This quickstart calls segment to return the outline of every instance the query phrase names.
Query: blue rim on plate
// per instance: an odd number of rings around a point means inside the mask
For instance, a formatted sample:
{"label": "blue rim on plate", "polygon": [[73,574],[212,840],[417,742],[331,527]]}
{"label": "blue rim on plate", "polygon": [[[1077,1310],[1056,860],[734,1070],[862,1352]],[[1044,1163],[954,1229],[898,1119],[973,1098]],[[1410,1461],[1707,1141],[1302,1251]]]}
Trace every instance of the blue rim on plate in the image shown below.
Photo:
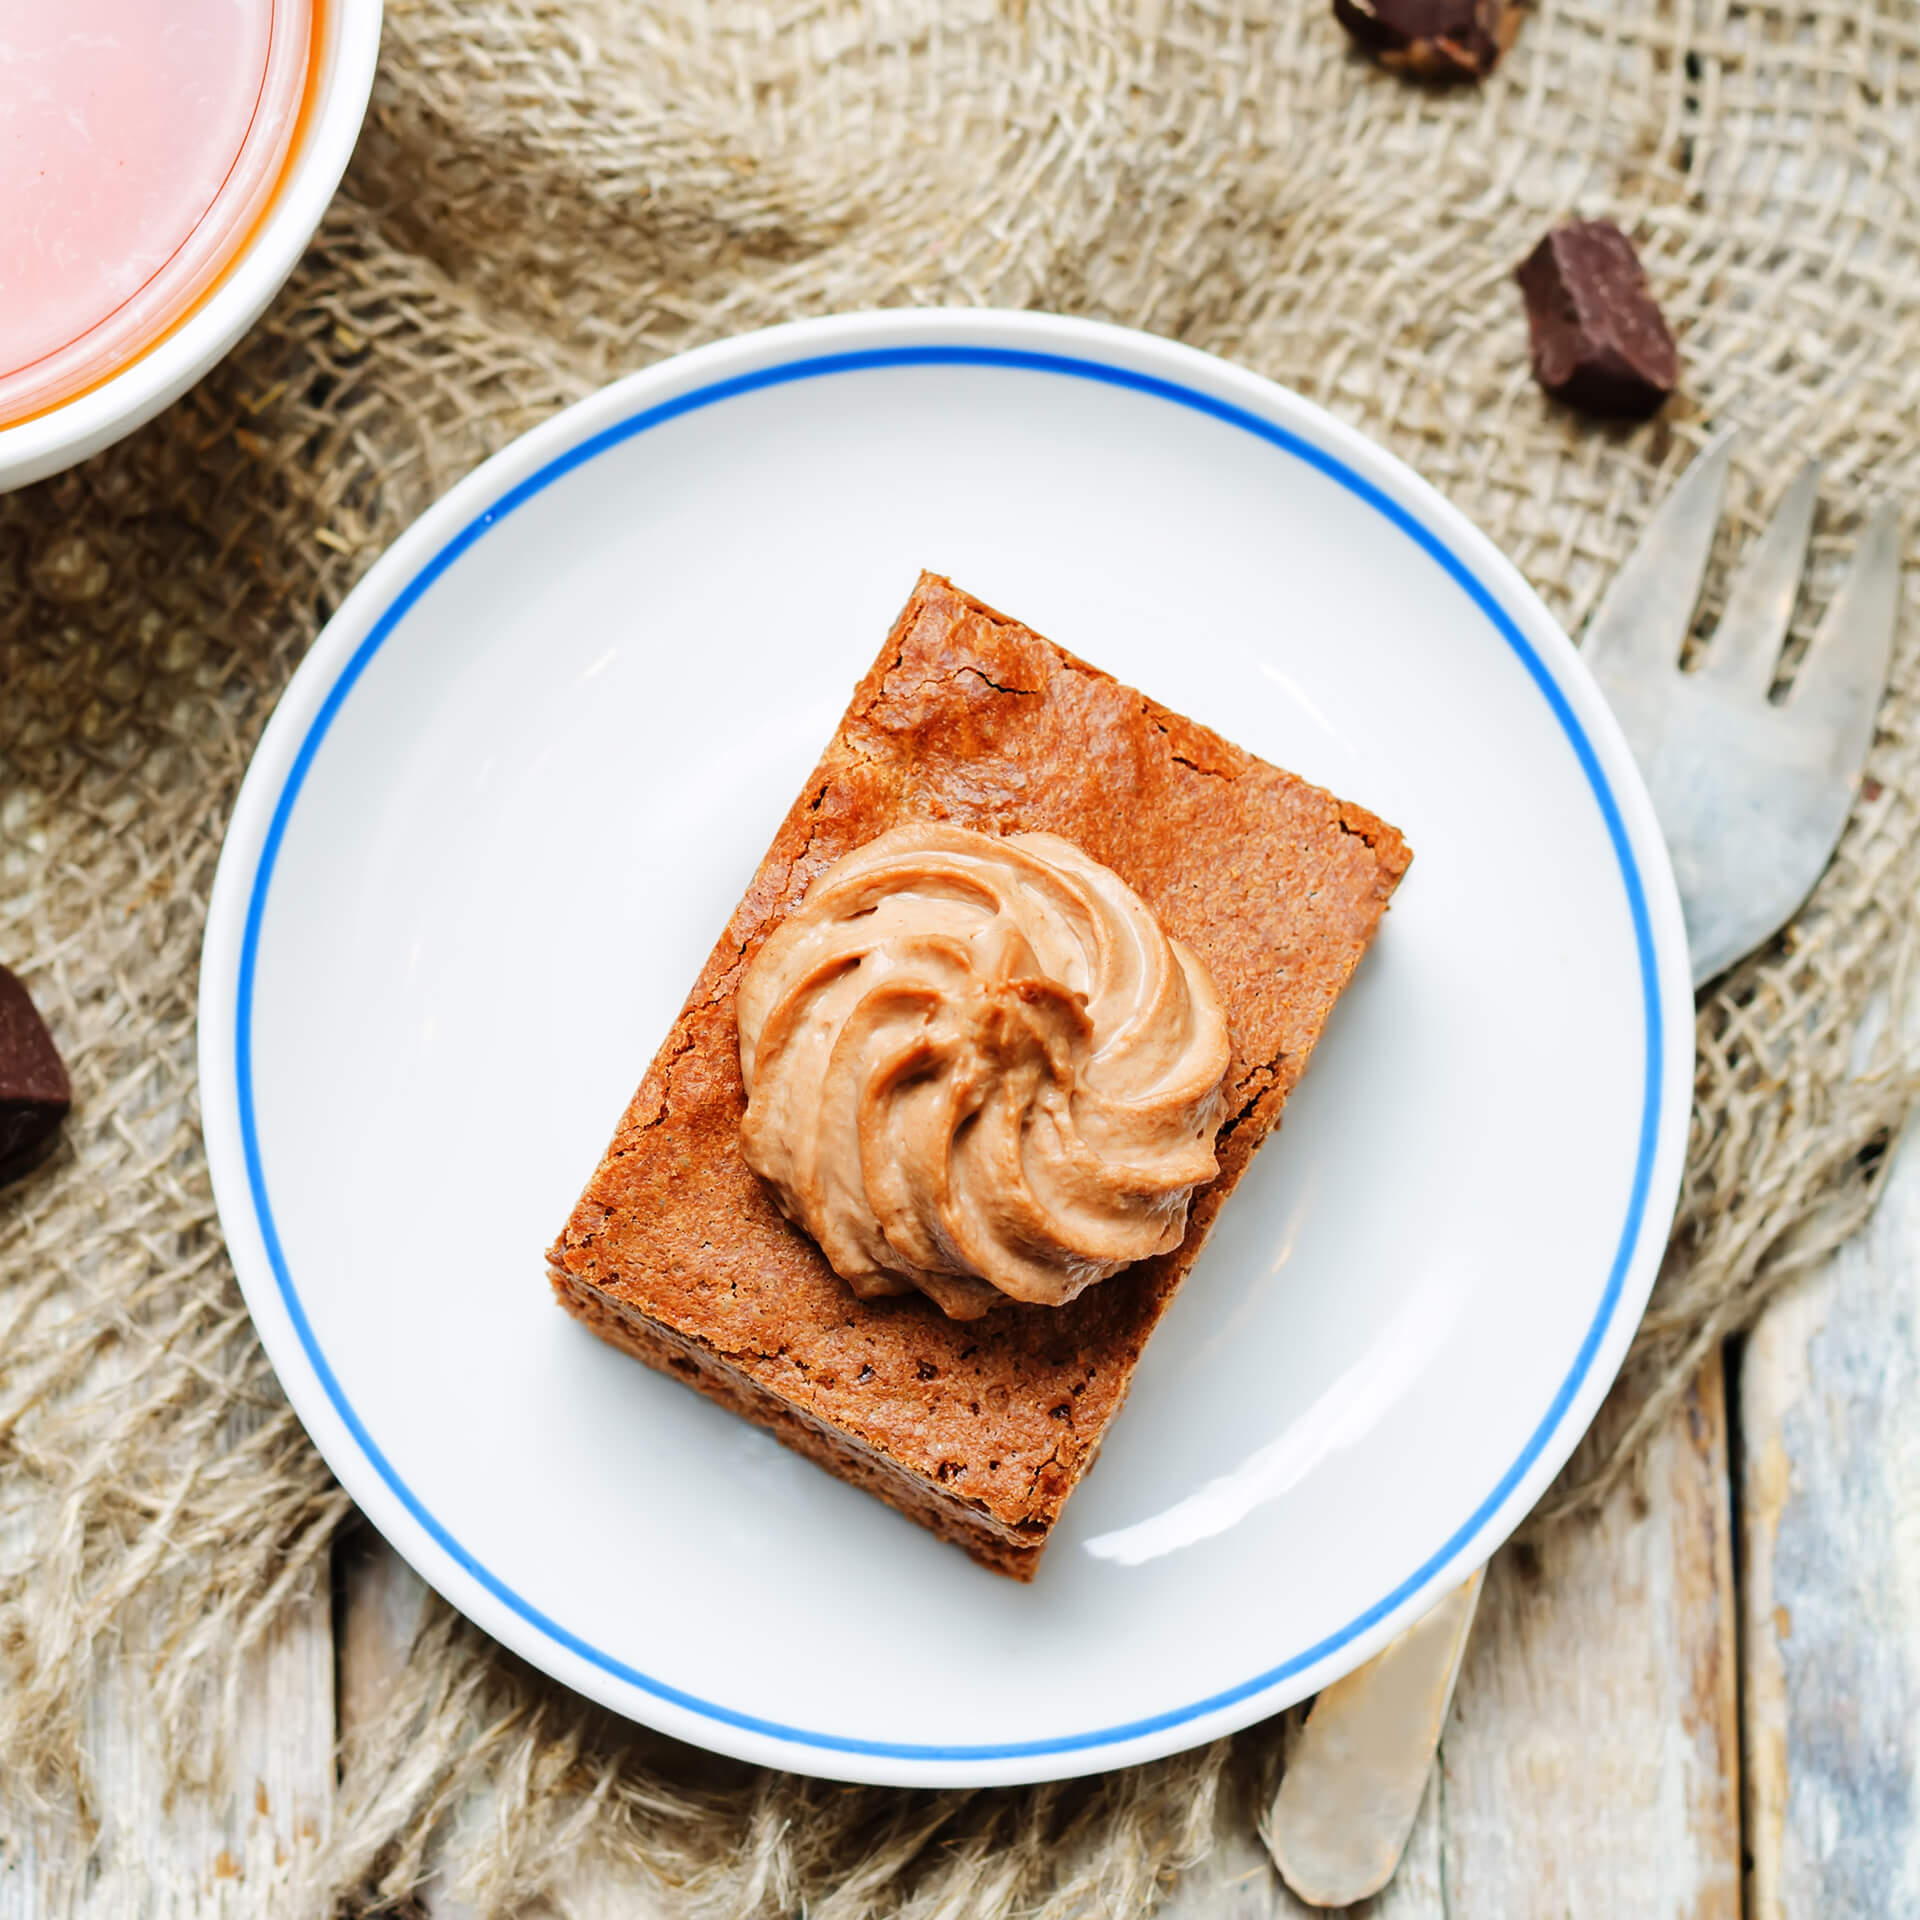
{"label": "blue rim on plate", "polygon": [[[1622,814],[1593,746],[1560,686],[1497,597],[1452,549],[1420,519],[1336,456],[1251,411],[1175,381],[1075,355],[955,344],[928,344],[815,355],[712,382],[630,415],[553,458],[462,527],[397,592],[334,680],[304,734],[275,802],[248,897],[238,974],[235,1049],[239,1122],[249,1185],[262,1240],[289,1318],[336,1412],[383,1482],[444,1553],[498,1601],[555,1644],[628,1686],[718,1724],[816,1751],[924,1762],[1003,1761],[1116,1747],[1215,1714],[1323,1661],[1388,1616],[1432,1579],[1498,1511],[1545,1449],[1589,1374],[1613,1318],[1644,1228],[1659,1134],[1664,1038],[1656,952],[1646,893]],[[1628,1205],[1602,1299],[1569,1371],[1520,1454],[1458,1530],[1418,1570],[1336,1632],[1249,1680],[1182,1707],[1121,1724],[1046,1739],[987,1745],[931,1745],[862,1739],[788,1726],[681,1691],[596,1648],[527,1601],[470,1554],[408,1487],[361,1421],[317,1342],[278,1237],[258,1139],[252,1080],[251,1014],[259,941],[279,849],[314,756],[365,668],[433,583],[497,524],[556,481],[607,451],[667,421],[756,390],[840,374],[913,366],[987,367],[1109,384],[1194,410],[1261,439],[1334,480],[1421,548],[1472,600],[1527,670],[1576,756],[1605,823],[1631,911],[1646,1033],[1640,1132]]]}

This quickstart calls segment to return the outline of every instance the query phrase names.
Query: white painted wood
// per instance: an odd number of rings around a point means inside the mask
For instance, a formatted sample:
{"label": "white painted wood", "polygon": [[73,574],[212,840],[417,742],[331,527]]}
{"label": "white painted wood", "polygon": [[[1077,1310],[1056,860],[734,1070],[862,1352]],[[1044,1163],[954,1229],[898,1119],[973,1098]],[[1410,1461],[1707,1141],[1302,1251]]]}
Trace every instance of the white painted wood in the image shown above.
{"label": "white painted wood", "polygon": [[[1441,1920],[1444,1915],[1556,1914],[1735,1920],[1739,1910],[1739,1835],[1729,1487],[1724,1406],[1716,1365],[1655,1443],[1641,1484],[1620,1491],[1597,1523],[1560,1530],[1538,1555],[1509,1549],[1493,1565],[1438,1769],[1430,1780],[1400,1872],[1379,1897],[1346,1911],[1369,1920]],[[370,1540],[348,1571],[342,1652],[342,1731],[372,1705],[406,1653],[424,1596],[417,1580],[383,1544]],[[1254,1827],[1255,1808],[1224,1799],[1213,1853],[1173,1884],[1159,1910],[1162,1920],[1303,1920],[1311,1911],[1284,1889]],[[556,1910],[583,1920],[653,1911],[647,1891],[584,1866],[552,1899]],[[424,1905],[436,1920],[461,1920],[459,1908],[432,1888]]]}
{"label": "white painted wood", "polygon": [[[1513,1551],[1496,1560],[1438,1769],[1430,1781],[1400,1873],[1380,1897],[1348,1911],[1371,1920],[1439,1920],[1445,1914],[1735,1915],[1738,1893],[1724,1420],[1713,1374],[1655,1448],[1641,1494],[1622,1493],[1598,1525],[1551,1538],[1536,1567]],[[142,1723],[137,1650],[127,1648],[96,1712],[102,1780],[114,1794],[93,1899],[77,1911],[161,1916],[299,1911],[292,1877],[306,1833],[318,1832],[331,1786],[334,1664],[324,1596],[317,1595],[300,1622],[262,1652],[244,1740],[226,1775],[226,1802],[160,1804],[155,1729]],[[339,1666],[342,1732],[372,1711],[405,1657],[426,1598],[420,1583],[384,1544],[370,1538],[346,1560]],[[1173,1920],[1301,1920],[1309,1911],[1283,1889],[1255,1830],[1251,1805],[1224,1806],[1214,1853],[1173,1885],[1159,1912]],[[649,1892],[584,1865],[551,1904],[579,1920],[659,1911]],[[31,1835],[0,1861],[0,1920],[41,1920]],[[463,1920],[461,1908],[433,1887],[424,1905],[434,1920]],[[1794,1903],[1782,1911],[1839,1911]]]}
{"label": "white painted wood", "polygon": [[1869,1226],[1816,1276],[1773,1303],[1749,1339],[1737,1379],[1741,1436],[1747,1812],[1751,1920],[1820,1915],[1920,1916],[1920,1129],[1900,1143],[1882,1200]]}
{"label": "white painted wood", "polygon": [[[337,1551],[342,1600],[339,1628],[339,1735],[342,1752],[350,1757],[355,1736],[378,1721],[384,1702],[403,1671],[431,1598],[429,1589],[399,1555],[368,1526],[349,1534]],[[413,1909],[426,1920],[477,1920],[472,1909],[452,1896],[437,1875],[417,1894]]]}
{"label": "white painted wood", "polygon": [[364,1522],[343,1540],[337,1551],[342,1600],[338,1646],[340,1735],[344,1750],[355,1732],[376,1720],[387,1694],[403,1670],[430,1597],[426,1583]]}
{"label": "white painted wood", "polygon": [[[377,1712],[385,1690],[399,1672],[427,1601],[427,1590],[396,1553],[370,1532],[354,1543],[344,1560],[340,1698],[342,1738]],[[1156,1913],[1158,1920],[1298,1920],[1312,1912],[1284,1889],[1255,1826],[1256,1806],[1242,1795],[1224,1794],[1217,1819],[1214,1851],[1175,1881]],[[1428,1785],[1398,1876],[1380,1897],[1351,1910],[1366,1920],[1444,1920],[1441,1892],[1440,1792],[1437,1773]],[[648,1920],[665,1912],[655,1888],[585,1862],[548,1896],[550,1907],[568,1920]],[[436,1883],[424,1889],[419,1910],[433,1920],[469,1920],[470,1912]],[[462,1820],[485,1819],[485,1807],[465,1809]]]}
{"label": "white painted wood", "polygon": [[[400,1671],[428,1600],[427,1589],[393,1550],[370,1532],[355,1540],[343,1555],[343,1603],[340,1649],[340,1711],[343,1742],[377,1713],[386,1691]],[[1255,1826],[1256,1806],[1242,1795],[1222,1795],[1213,1852],[1175,1882],[1157,1912],[1158,1920],[1296,1920],[1311,1912],[1283,1888]],[[1422,1804],[1399,1876],[1383,1896],[1352,1911],[1368,1920],[1441,1920],[1439,1795],[1436,1775]],[[547,1897],[552,1910],[570,1920],[647,1920],[664,1913],[656,1888],[584,1862]],[[471,1920],[471,1913],[435,1881],[423,1890],[418,1909],[432,1920]],[[465,1808],[461,1821],[485,1820],[485,1807]]]}
{"label": "white painted wood", "polygon": [[[1380,1897],[1349,1911],[1372,1920],[1440,1920],[1444,1914],[1736,1915],[1738,1905],[1725,1425],[1715,1372],[1656,1445],[1640,1492],[1623,1491],[1597,1525],[1552,1536],[1536,1565],[1516,1551],[1496,1560],[1443,1749],[1400,1873]],[[325,1595],[260,1654],[245,1729],[215,1796],[162,1806],[156,1730],[144,1720],[138,1648],[123,1649],[96,1705],[96,1762],[111,1801],[92,1898],[75,1911],[160,1916],[299,1911],[295,1877],[301,1854],[324,1823],[332,1779],[334,1665]],[[371,1539],[347,1561],[339,1674],[343,1732],[374,1707],[410,1646],[425,1590],[385,1545]],[[1160,1912],[1174,1920],[1299,1920],[1309,1912],[1280,1886],[1246,1806],[1224,1807],[1214,1853],[1172,1886]],[[586,1920],[659,1911],[646,1890],[585,1866],[551,1901],[556,1911]],[[0,1920],[41,1920],[32,1834],[0,1860]],[[1920,1177],[1910,1178],[1910,1212],[1883,1211],[1875,1247],[1900,1230],[1920,1247]],[[1812,1903],[1791,1897],[1779,1912],[1904,1911],[1835,1903],[1830,1857]],[[1800,1505],[1789,1501],[1775,1525],[1770,1593],[1781,1591],[1779,1539],[1794,1540]],[[435,1920],[461,1920],[461,1909],[433,1888],[425,1906]],[[1881,1831],[1897,1840],[1915,1831],[1911,1817]]]}
{"label": "white painted wood", "polygon": [[[343,1604],[340,1643],[340,1728],[343,1744],[377,1716],[386,1694],[401,1671],[430,1599],[427,1587],[387,1543],[369,1530],[342,1549]],[[544,1908],[563,1920],[657,1920],[665,1914],[657,1888],[639,1876],[626,1874],[586,1857],[547,1890]],[[457,1899],[438,1872],[419,1890],[413,1910],[425,1920],[479,1920],[474,1908]],[[489,1820],[489,1807],[483,1794],[457,1810],[454,1831],[470,1831]]]}
{"label": "white painted wood", "polygon": [[[1620,1489],[1598,1520],[1549,1533],[1540,1550],[1508,1548],[1492,1564],[1440,1755],[1399,1873],[1378,1898],[1345,1911],[1374,1920],[1435,1920],[1444,1915],[1713,1920],[1737,1920],[1740,1910],[1736,1671],[1726,1416],[1719,1365],[1714,1365],[1654,1444],[1639,1484]],[[1215,1854],[1183,1879],[1162,1911],[1178,1920],[1303,1920],[1311,1913],[1270,1874],[1261,1879],[1246,1837],[1223,1832]]]}
{"label": "white painted wood", "polygon": [[1597,1520],[1549,1531],[1537,1550],[1511,1546],[1493,1561],[1442,1749],[1446,1912],[1466,1916],[1553,1915],[1571,1920],[1739,1920],[1740,1896],[1735,1622],[1726,1423],[1721,1368],[1713,1363],[1651,1447],[1640,1483],[1618,1489]]}
{"label": "white painted wood", "polygon": [[199,1916],[301,1916],[313,1911],[303,1878],[325,1833],[334,1791],[334,1669],[330,1595],[321,1590],[300,1601],[246,1664],[237,1733],[200,1790],[168,1791],[162,1740],[148,1681],[154,1646],[137,1620],[107,1654],[89,1704],[88,1761],[98,1829],[90,1852],[69,1831],[24,1823],[0,1845],[0,1920],[48,1920],[55,1914],[112,1920],[199,1920]]}

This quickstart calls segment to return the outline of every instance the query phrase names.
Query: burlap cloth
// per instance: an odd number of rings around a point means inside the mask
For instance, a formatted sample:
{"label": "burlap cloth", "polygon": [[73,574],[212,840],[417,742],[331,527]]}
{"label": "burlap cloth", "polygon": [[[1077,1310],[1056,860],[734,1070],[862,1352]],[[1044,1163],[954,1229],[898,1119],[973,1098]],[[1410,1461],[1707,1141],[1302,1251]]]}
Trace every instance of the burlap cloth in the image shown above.
{"label": "burlap cloth", "polygon": [[[1745,538],[1801,453],[1827,463],[1808,633],[1870,499],[1920,483],[1920,6],[1901,0],[1546,0],[1483,91],[1426,92],[1357,61],[1320,0],[755,0],[390,0],[382,74],[356,161],[314,247],[263,325],[189,400],[80,470],[0,500],[0,953],[28,976],[76,1073],[77,1108],[58,1160],[0,1201],[0,1833],[32,1817],[51,1910],[88,1872],[90,1779],[82,1716],[91,1675],[138,1619],[181,1793],[205,1775],[238,1704],[240,1661],[319,1582],[349,1508],[289,1414],[254,1339],[223,1252],[195,1118],[194,995],[204,904],[236,785],[273,701],[319,626],[382,546],[478,458],[609,377],[701,340],[790,317],[885,303],[995,303],[1101,316],[1209,347],[1289,384],[1388,443],[1492,533],[1575,631],[1653,503],[1713,423],[1746,423],[1734,539]],[[722,1766],[608,1724],[436,1612],[383,1721],[347,1751],[331,1827],[252,1900],[310,1911],[402,1900],[435,1828],[455,1827],[450,1875],[482,1909],[522,1907],[584,1850],[610,1849],[699,1913],[1134,1914],[1204,1840],[1216,1788],[1271,1759],[1272,1734],[1069,1789],[945,1795],[839,1789]],[[1574,1494],[1630,1451],[1674,1384],[1861,1216],[1911,1090],[1884,1037],[1900,1025],[1915,882],[1920,623],[1909,618],[1866,794],[1817,901],[1788,935],[1702,1002],[1696,1127],[1676,1249],[1610,1421],[1559,1491]],[[1684,347],[1685,393],[1663,424],[1630,433],[1579,426],[1530,382],[1512,266],[1568,210],[1612,214],[1636,236]],[[495,1794],[483,1823],[456,1817],[482,1782]]]}

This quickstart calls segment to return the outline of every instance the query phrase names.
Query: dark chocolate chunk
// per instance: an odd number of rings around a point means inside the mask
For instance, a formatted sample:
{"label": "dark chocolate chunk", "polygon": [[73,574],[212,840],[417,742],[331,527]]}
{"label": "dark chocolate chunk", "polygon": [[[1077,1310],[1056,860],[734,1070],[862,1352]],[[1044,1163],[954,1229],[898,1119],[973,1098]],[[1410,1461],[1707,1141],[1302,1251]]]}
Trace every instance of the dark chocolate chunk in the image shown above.
{"label": "dark chocolate chunk", "polygon": [[69,1077],[42,1018],[21,982],[8,970],[0,966],[0,1186],[23,1175],[50,1147],[71,1105]]}
{"label": "dark chocolate chunk", "polygon": [[1548,234],[1516,273],[1528,314],[1534,375],[1548,392],[1593,415],[1636,419],[1651,416],[1674,390],[1678,379],[1678,351],[1629,238],[1609,221],[1572,223]]}
{"label": "dark chocolate chunk", "polygon": [[1508,39],[1509,22],[1503,0],[1334,0],[1334,12],[1342,27],[1384,66],[1436,81],[1479,79],[1493,70]]}

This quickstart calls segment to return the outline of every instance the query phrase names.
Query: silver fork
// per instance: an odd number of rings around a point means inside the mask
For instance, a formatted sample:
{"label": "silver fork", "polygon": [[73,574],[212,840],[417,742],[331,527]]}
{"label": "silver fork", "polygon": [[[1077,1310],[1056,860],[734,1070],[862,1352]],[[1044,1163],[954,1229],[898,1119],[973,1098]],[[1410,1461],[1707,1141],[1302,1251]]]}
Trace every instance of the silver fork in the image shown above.
{"label": "silver fork", "polygon": [[1898,514],[1891,501],[1878,508],[1863,533],[1852,569],[1781,705],[1768,701],[1796,600],[1814,515],[1819,469],[1805,463],[1739,573],[1723,615],[1695,671],[1677,671],[1720,516],[1736,433],[1731,428],[1710,443],[1674,489],[1610,588],[1588,631],[1582,655],[1609,700],[1646,781],[1669,849],[1685,914],[1695,985],[1702,985],[1774,935],[1803,902],[1825,869],[1851,810],[1889,668],[1899,585]]}
{"label": "silver fork", "polygon": [[[1851,569],[1781,704],[1769,700],[1803,575],[1818,486],[1817,467],[1803,465],[1741,569],[1717,628],[1693,671],[1679,670],[1721,513],[1737,430],[1726,429],[1702,451],[1658,511],[1594,614],[1581,651],[1619,721],[1647,784],[1669,850],[1683,904],[1696,988],[1772,937],[1804,901],[1824,870],[1850,814],[1889,670],[1900,586],[1898,509],[1884,502],[1865,526]],[[1482,1577],[1479,1571],[1373,1659],[1317,1696],[1270,1808],[1267,1840],[1287,1885],[1312,1906],[1345,1907],[1378,1891],[1393,1875],[1413,1825],[1465,1651]]]}

